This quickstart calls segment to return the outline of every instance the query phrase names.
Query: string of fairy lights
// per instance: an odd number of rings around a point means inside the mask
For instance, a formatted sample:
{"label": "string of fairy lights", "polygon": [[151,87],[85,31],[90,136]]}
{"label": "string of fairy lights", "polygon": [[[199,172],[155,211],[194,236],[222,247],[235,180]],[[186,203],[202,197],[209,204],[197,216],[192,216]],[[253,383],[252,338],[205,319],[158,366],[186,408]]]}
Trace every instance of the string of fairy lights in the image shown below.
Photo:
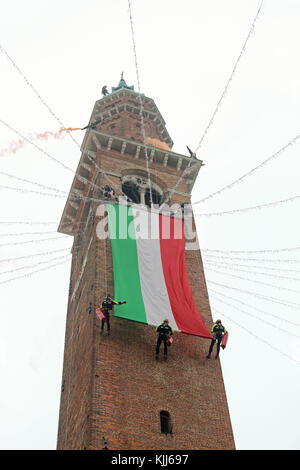
{"label": "string of fairy lights", "polygon": [[131,2],[132,1],[128,0],[129,15],[131,30],[132,41],[134,57],[135,66],[137,82],[138,86],[138,96],[140,108],[140,117],[142,133],[143,138],[145,155],[147,175],[148,179],[149,189],[150,195],[150,199],[152,202],[152,186],[151,181],[150,166],[148,152],[147,148],[146,135],[144,119],[144,109],[142,97],[141,92],[140,78],[138,62],[136,45],[134,28],[133,21],[133,16]]}
{"label": "string of fairy lights", "polygon": [[[300,270],[285,268],[286,264],[295,264],[300,263],[298,259],[255,258],[249,257],[253,254],[267,253],[271,255],[281,252],[295,253],[300,247],[284,247],[286,248],[259,250],[226,250],[202,249],[205,270],[242,280],[268,286],[277,290],[288,291],[298,295],[298,290],[272,284],[257,280],[257,275],[268,276],[282,280],[300,282],[299,278],[288,276],[281,276],[281,272],[298,273]],[[69,262],[71,254],[64,254],[71,247],[67,247],[30,254],[0,259],[0,268],[3,263],[8,263],[62,253],[62,255],[15,268],[0,271],[0,276],[12,274],[17,271],[30,269],[34,271],[0,281],[0,285],[27,277]],[[101,198],[83,196],[75,191],[68,193],[63,190],[1,171],[2,176],[27,184],[33,185],[41,189],[40,191],[26,188],[15,188],[0,184],[0,189],[7,191],[16,191],[46,197],[65,198],[69,195],[70,199],[88,201],[102,202]],[[237,294],[242,293],[259,300],[264,300],[287,308],[300,310],[300,303],[260,294],[255,292],[237,288],[207,279],[209,293],[225,305],[246,314],[245,311],[225,301],[226,295],[225,291],[234,290]],[[196,148],[195,153],[201,148],[211,128],[227,94],[240,62],[246,51],[248,43],[253,34],[263,6],[263,0],[260,4],[229,78],[206,127]],[[281,148],[258,165],[222,188],[193,203],[193,205],[203,203],[243,182],[248,178],[253,176],[256,172],[278,158],[288,153],[287,150],[298,143],[300,135],[297,135]],[[150,167],[146,138],[143,103],[140,84],[140,78],[131,1],[128,0],[129,13],[140,108],[140,117],[145,153],[145,159],[150,191],[150,198],[152,201],[152,191]],[[23,135],[4,120],[0,119],[0,123],[30,144],[39,152],[63,169],[73,173],[78,180],[96,190],[101,191],[101,187],[80,175],[70,167],[50,154]],[[299,199],[300,195],[295,195],[288,198],[249,207],[232,209],[227,211],[194,214],[198,217],[207,217],[233,215],[243,212],[266,209],[293,202]],[[28,79],[24,73],[4,48],[0,44],[0,51],[4,54],[44,106],[67,133],[80,150],[80,146],[55,113]],[[0,244],[0,248],[2,247],[53,242],[70,237],[62,235],[58,237],[15,241]],[[231,300],[238,302],[293,326],[300,326],[296,322],[264,311],[256,306],[251,306],[251,302],[244,302],[231,296]],[[57,225],[55,221],[1,221],[0,225]],[[107,173],[99,167],[92,156],[87,153],[87,158],[106,179],[113,188],[121,195],[125,195],[113,182]],[[165,204],[170,200],[181,182],[191,169],[192,158],[163,203]],[[27,232],[1,233],[0,237],[51,235],[58,232]],[[252,279],[226,272],[226,270],[244,272],[256,276]],[[277,327],[260,316],[251,316],[271,326]],[[224,290],[218,294],[215,290],[216,286]],[[273,264],[273,266],[260,266],[260,263]],[[72,232],[80,234],[79,228]],[[300,338],[296,333],[292,335],[296,338]],[[274,263],[281,265],[274,268]],[[268,274],[264,271],[274,271]],[[231,263],[238,260],[240,263]],[[281,331],[288,332],[280,327]],[[215,313],[219,311],[214,308]]]}

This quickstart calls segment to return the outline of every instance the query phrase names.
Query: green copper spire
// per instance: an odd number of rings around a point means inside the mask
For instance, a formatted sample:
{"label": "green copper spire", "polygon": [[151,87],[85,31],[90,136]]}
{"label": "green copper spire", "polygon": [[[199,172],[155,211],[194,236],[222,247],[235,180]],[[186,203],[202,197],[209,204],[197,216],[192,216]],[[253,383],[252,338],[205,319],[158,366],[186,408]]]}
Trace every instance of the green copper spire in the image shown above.
{"label": "green copper spire", "polygon": [[118,91],[123,88],[127,89],[134,90],[134,86],[128,86],[126,83],[126,82],[123,77],[124,72],[121,73],[121,78],[117,87],[112,87],[112,93],[116,91]]}

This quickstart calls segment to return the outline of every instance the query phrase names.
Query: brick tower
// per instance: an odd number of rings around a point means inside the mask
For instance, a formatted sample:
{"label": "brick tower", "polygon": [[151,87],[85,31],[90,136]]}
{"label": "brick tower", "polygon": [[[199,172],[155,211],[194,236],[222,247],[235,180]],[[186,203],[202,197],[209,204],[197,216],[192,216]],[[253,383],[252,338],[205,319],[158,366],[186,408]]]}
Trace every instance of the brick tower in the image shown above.
{"label": "brick tower", "polygon": [[[166,129],[164,120],[152,99],[138,93],[128,86],[122,77],[118,86],[95,103],[90,122],[94,126],[87,129],[82,146],[82,154],[58,230],[74,237],[67,317],[58,438],[58,449],[103,449],[105,438],[109,449],[127,450],[134,449],[235,449],[234,442],[223,379],[219,360],[206,360],[209,343],[207,339],[175,332],[175,341],[170,350],[167,362],[155,363],[154,354],[156,336],[155,327],[115,317],[111,319],[112,334],[100,336],[100,322],[94,311],[106,295],[106,289],[113,295],[114,291],[111,243],[96,237],[96,227],[99,220],[97,213],[101,192],[97,188],[109,184],[127,195],[137,203],[146,204],[149,200],[145,152],[140,113],[142,97],[144,122],[152,186],[152,199],[154,203],[163,203],[171,194],[170,203],[189,203],[191,191],[202,163],[199,159],[171,152],[173,143]],[[212,321],[200,249],[186,250],[186,261],[189,279],[196,305],[209,329]],[[174,192],[171,192],[188,164],[188,169]]]}

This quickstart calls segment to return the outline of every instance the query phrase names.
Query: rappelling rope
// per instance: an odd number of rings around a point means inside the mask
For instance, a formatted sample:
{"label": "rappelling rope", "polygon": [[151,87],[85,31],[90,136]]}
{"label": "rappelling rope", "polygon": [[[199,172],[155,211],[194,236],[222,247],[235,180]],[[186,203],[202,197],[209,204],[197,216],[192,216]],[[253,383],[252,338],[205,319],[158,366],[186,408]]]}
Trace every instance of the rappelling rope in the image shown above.
{"label": "rappelling rope", "polygon": [[106,247],[106,237],[104,237],[104,277],[105,283],[106,297],[108,293],[108,289],[107,272],[107,264]]}

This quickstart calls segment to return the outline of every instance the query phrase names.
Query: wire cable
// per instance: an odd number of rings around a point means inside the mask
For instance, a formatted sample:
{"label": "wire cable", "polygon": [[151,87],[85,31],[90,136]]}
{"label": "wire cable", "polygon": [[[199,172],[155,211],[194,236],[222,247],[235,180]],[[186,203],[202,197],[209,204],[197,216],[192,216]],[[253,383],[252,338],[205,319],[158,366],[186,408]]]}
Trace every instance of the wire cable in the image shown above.
{"label": "wire cable", "polygon": [[[49,193],[37,191],[29,189],[22,188],[18,188],[2,185],[0,185],[0,189],[10,190],[19,192],[24,193],[30,193],[35,194],[41,196],[51,197],[58,198],[66,198],[66,195],[61,194],[57,193]],[[106,200],[92,197],[87,197],[80,194],[75,190],[74,190],[70,192],[70,200],[82,200],[86,202],[90,202],[90,201],[102,203]]]}
{"label": "wire cable", "polygon": [[169,193],[165,201],[161,204],[160,209],[162,210],[172,197],[178,186],[181,182],[186,174],[188,173],[191,168],[192,159],[191,157],[188,164],[177,181],[175,185]]}
{"label": "wire cable", "polygon": [[241,300],[218,291],[210,287],[209,288],[209,297],[211,292],[216,294],[224,298],[231,300],[256,311],[264,314],[264,315],[272,317],[285,323],[287,323],[297,327],[300,327],[300,323],[297,323],[286,318],[279,317],[278,315],[271,313],[267,312],[256,306],[254,306]]}
{"label": "wire cable", "polygon": [[284,329],[275,324],[265,320],[258,316],[252,314],[243,310],[238,307],[226,302],[222,299],[218,298],[218,296],[213,296],[213,298],[219,302],[223,303],[223,304],[228,306],[237,310],[241,313],[251,317],[252,318],[256,319],[272,327],[289,335],[289,336],[293,336],[300,340],[300,336],[290,331]]}
{"label": "wire cable", "polygon": [[254,271],[236,268],[235,269],[235,265],[230,264],[226,264],[211,262],[205,262],[205,269],[207,269],[206,266],[220,267],[225,269],[229,269],[234,271],[243,272],[254,275],[261,275],[285,280],[292,281],[300,282],[300,278],[296,278],[278,275],[277,274],[267,273],[259,271]]}
{"label": "wire cable", "polygon": [[19,188],[12,187],[4,185],[0,185],[0,189],[9,190],[15,191],[23,193],[29,193],[36,194],[40,196],[45,196],[57,198],[66,198],[66,196],[62,194],[56,193],[49,193],[36,191],[34,190]]}
{"label": "wire cable", "polygon": [[263,285],[274,288],[274,289],[279,290],[283,290],[295,293],[299,295],[300,291],[299,290],[287,288],[282,286],[278,286],[260,281],[255,280],[232,274],[216,270],[212,268],[207,267],[204,269],[218,274],[219,274],[232,277],[238,279]]}
{"label": "wire cable", "polygon": [[292,259],[286,259],[272,258],[274,259],[266,258],[244,258],[232,256],[227,256],[214,255],[203,253],[204,258],[208,258],[208,259],[212,258],[216,258],[226,260],[235,260],[246,261],[246,262],[250,261],[258,262],[279,263],[300,263],[300,260]]}
{"label": "wire cable", "polygon": [[[88,184],[95,188],[99,190],[103,193],[103,188],[90,181],[82,176],[78,174],[73,169],[54,157],[46,151],[40,147],[28,138],[24,136],[6,122],[0,118],[0,122],[23,139],[29,143],[39,151],[45,156],[54,162],[60,165],[61,167],[70,172],[81,182]],[[92,162],[99,172],[103,174],[113,187],[115,187],[114,183],[113,183],[104,170],[99,167],[91,156],[87,153],[88,159]],[[31,182],[32,185],[36,183]],[[81,197],[77,195],[78,198],[82,198]],[[118,187],[116,191],[119,191]],[[94,200],[97,201],[97,199]]]}
{"label": "wire cable", "polygon": [[[211,127],[214,121],[215,117],[221,106],[221,104],[227,93],[229,87],[236,71],[240,61],[246,49],[247,44],[250,38],[254,31],[256,23],[263,5],[263,0],[262,0],[251,26],[250,30],[243,45],[242,49],[237,59],[233,69],[220,98],[209,122],[198,144],[194,153],[196,154],[202,145],[210,127]],[[184,177],[190,169],[192,161],[191,159],[182,174],[173,188],[164,204],[166,204],[173,195],[178,186]]]}
{"label": "wire cable", "polygon": [[292,251],[296,251],[300,250],[300,247],[292,247],[288,248],[271,249],[255,250],[229,250],[209,249],[201,249],[201,252],[207,253],[205,252],[228,253],[240,254],[259,253],[277,253],[286,251],[290,252]]}
{"label": "wire cable", "polygon": [[70,247],[66,248],[65,248],[54,250],[43,252],[28,255],[18,256],[20,257],[4,258],[0,259],[0,263],[4,263],[13,261],[17,261],[23,259],[33,258],[41,256],[46,256],[51,254],[58,253],[64,251],[70,250],[72,248]]}
{"label": "wire cable", "polygon": [[46,264],[53,261],[60,260],[67,258],[71,258],[69,257],[72,255],[68,254],[67,255],[56,257],[46,260],[38,262],[32,265],[29,265],[16,268],[0,272],[0,276],[2,275],[11,273],[25,269],[31,269],[35,268],[40,265],[45,264]]}
{"label": "wire cable", "polygon": [[270,296],[266,296],[259,294],[255,292],[245,290],[230,286],[207,279],[206,281],[211,284],[214,285],[239,292],[259,298],[265,300],[273,302],[293,309],[300,310],[300,305],[299,303],[291,302],[276,298]]}
{"label": "wire cable", "polygon": [[39,273],[43,271],[47,270],[53,267],[55,267],[59,265],[64,264],[70,261],[70,259],[67,259],[54,264],[50,266],[47,266],[45,267],[32,272],[21,275],[7,280],[1,281],[0,280],[0,285],[2,285],[16,280],[24,278],[29,277],[34,274]]}
{"label": "wire cable", "polygon": [[149,164],[149,159],[148,155],[146,138],[144,118],[143,113],[144,109],[143,104],[141,93],[140,80],[138,63],[137,58],[136,44],[133,23],[133,18],[132,11],[131,2],[132,1],[128,0],[129,13],[131,29],[132,40],[134,57],[136,74],[137,81],[138,87],[138,97],[140,105],[140,115],[142,131],[144,144],[144,148],[146,161],[146,165],[148,180],[150,196],[151,204],[152,202],[152,191],[151,178]]}
{"label": "wire cable", "polygon": [[282,268],[280,267],[273,267],[265,266],[253,265],[234,263],[227,263],[223,261],[218,261],[216,262],[211,260],[207,260],[203,259],[204,263],[207,264],[219,265],[226,268],[227,267],[232,266],[236,267],[241,267],[245,268],[245,267],[257,269],[264,269],[279,272],[283,272],[300,273],[300,270]]}
{"label": "wire cable", "polygon": [[238,213],[265,208],[275,207],[279,205],[284,204],[298,200],[300,198],[300,194],[295,196],[289,197],[289,198],[271,202],[249,207],[219,212],[193,214],[195,215],[193,216],[204,217],[219,216],[228,215],[232,215]]}
{"label": "wire cable", "polygon": [[[0,225],[48,225],[59,225],[59,221],[11,221],[0,221]],[[72,221],[61,224],[61,226],[68,226],[73,225],[84,224],[86,223],[88,219],[85,220],[80,222],[72,222]]]}
{"label": "wire cable", "polygon": [[191,203],[194,205],[202,203],[207,201],[207,200],[219,195],[225,191],[231,189],[235,186],[254,174],[254,173],[262,168],[270,162],[282,155],[287,149],[291,147],[296,143],[297,143],[300,137],[300,134],[299,134],[286,144],[280,149],[265,160],[261,163],[244,174],[240,177],[218,190],[199,200]]}
{"label": "wire cable", "polygon": [[76,146],[80,148],[79,144],[57,116],[50,107],[44,100],[41,96],[36,89],[21,70],[2,45],[0,43],[0,49],[5,55],[14,67],[24,80],[26,83],[32,90],[40,101],[60,125],[68,134],[72,140],[76,145]]}
{"label": "wire cable", "polygon": [[0,233],[0,237],[14,236],[39,235],[57,234],[57,231],[44,231],[42,232],[25,232],[7,233]]}
{"label": "wire cable", "polygon": [[23,182],[35,185],[47,190],[51,190],[56,192],[59,193],[66,195],[68,194],[67,192],[62,190],[41,184],[36,182],[12,175],[2,171],[0,171],[0,174],[8,177],[9,178],[17,180]]}
{"label": "wire cable", "polygon": [[9,129],[16,134],[21,138],[32,145],[33,146],[39,151],[45,155],[45,156],[58,164],[63,168],[73,173],[74,175],[75,171],[73,169],[66,165],[62,162],[51,155],[36,144],[28,138],[24,136],[15,129],[5,121],[1,119],[0,118],[0,122]]}
{"label": "wire cable", "polygon": [[13,242],[2,244],[0,244],[0,248],[3,247],[19,245],[33,243],[38,243],[43,242],[60,240],[64,238],[69,238],[69,235],[62,235],[59,237],[49,238],[37,240],[33,240],[17,242]]}
{"label": "wire cable", "polygon": [[300,361],[299,361],[295,359],[291,356],[285,353],[274,346],[270,343],[256,335],[245,327],[244,325],[240,325],[237,322],[227,315],[226,316],[223,312],[221,313],[217,308],[213,307],[214,311],[219,315],[221,315],[226,318],[228,319],[234,324],[240,327],[240,328],[248,333],[260,341],[266,344],[274,350],[284,356],[296,363],[298,365],[300,365]]}
{"label": "wire cable", "polygon": [[227,93],[232,80],[235,74],[240,61],[241,61],[243,54],[245,53],[247,44],[254,31],[257,21],[263,5],[263,0],[261,3],[257,11],[247,36],[240,53],[235,63],[234,67],[228,80],[223,91],[210,120],[196,148],[195,153],[200,149],[207,134],[214,121],[216,115],[219,110],[224,99]]}

